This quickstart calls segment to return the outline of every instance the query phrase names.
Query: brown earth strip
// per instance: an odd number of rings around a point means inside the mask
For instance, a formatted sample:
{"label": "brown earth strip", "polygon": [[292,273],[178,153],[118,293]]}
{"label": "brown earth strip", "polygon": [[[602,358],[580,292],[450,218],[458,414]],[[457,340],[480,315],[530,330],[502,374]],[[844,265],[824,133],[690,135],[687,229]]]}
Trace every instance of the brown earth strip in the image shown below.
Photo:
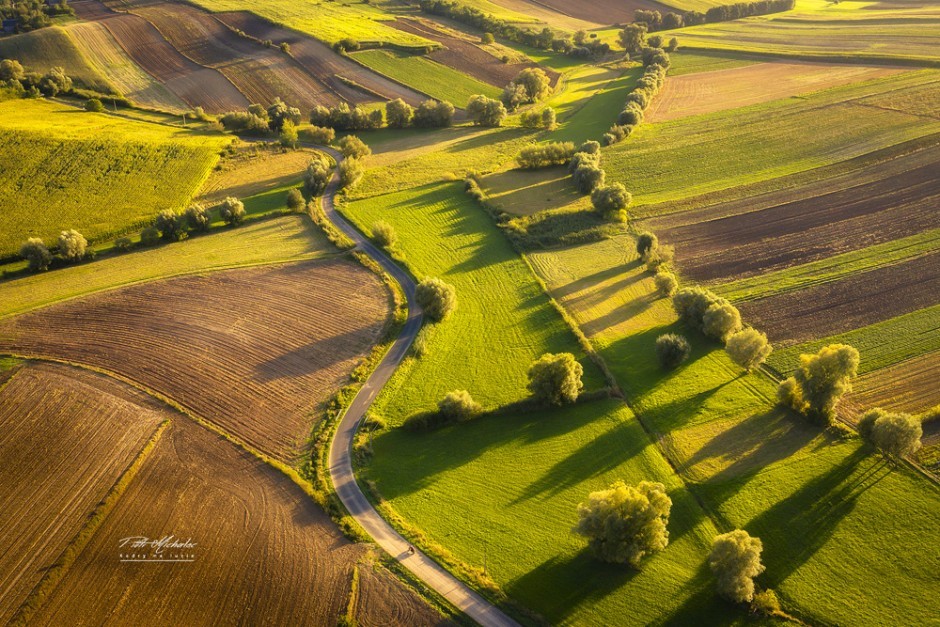
{"label": "brown earth strip", "polygon": [[936,304],[940,293],[940,252],[934,252],[908,261],[849,276],[843,279],[804,289],[741,303],[739,307],[743,318],[755,327],[765,331],[773,342],[800,343],[859,328]]}
{"label": "brown earth strip", "polygon": [[[289,44],[292,57],[312,75],[325,83],[338,96],[352,103],[374,102],[380,100],[401,98],[412,105],[416,105],[426,100],[426,96],[368,70],[359,64],[336,53],[322,42],[287,28],[279,26],[248,12],[228,12],[215,14],[215,18],[232,28],[237,29],[258,40],[270,40],[278,44],[285,42]],[[342,78],[361,86],[364,90],[354,88]]]}
{"label": "brown earth strip", "polygon": [[0,623],[6,624],[42,577],[85,523],[89,515],[109,491],[161,422],[175,414],[142,393],[106,377],[66,366],[49,364],[31,364],[21,368],[0,394],[0,541]]}
{"label": "brown earth strip", "polygon": [[878,164],[797,190],[788,189],[650,220],[648,224],[662,240],[676,247],[678,261],[683,273],[699,281],[739,278],[805,263],[922,232],[940,226],[940,213],[936,209],[940,193],[940,177],[935,176],[940,163],[940,146],[934,145],[883,164]]}
{"label": "brown earth strip", "polygon": [[[288,477],[205,429],[183,419],[173,422],[123,495],[34,620],[36,624],[60,625],[71,623],[77,616],[87,623],[202,625],[228,624],[333,625],[345,611],[352,567],[367,549],[344,538],[326,514]],[[120,560],[150,552],[121,547],[121,539],[140,536],[156,539],[171,536],[180,541],[191,540],[196,546],[184,550],[166,549],[164,559],[192,559],[182,563],[141,563]],[[430,625],[441,622],[440,616],[395,580],[386,592],[392,596],[405,624]],[[387,602],[375,597],[371,586],[360,590],[366,604]]]}
{"label": "brown earth strip", "polygon": [[216,70],[204,67],[183,56],[147,21],[135,15],[113,12],[97,0],[81,0],[72,4],[81,19],[101,21],[124,50],[137,64],[179,98],[191,106],[201,106],[210,114],[246,108],[249,102],[227,78]]}
{"label": "brown earth strip", "polygon": [[657,10],[664,14],[675,9],[651,0],[597,0],[573,2],[569,0],[492,0],[495,4],[524,15],[530,15],[537,20],[543,21],[557,28],[572,30],[632,22],[636,9]]}
{"label": "brown earth strip", "polygon": [[191,276],[134,286],[68,302],[4,321],[0,326],[0,351],[57,357],[114,371],[172,399],[259,450],[286,461],[297,456],[312,428],[314,410],[335,390],[348,380],[349,373],[380,337],[388,321],[388,294],[374,275],[353,262],[333,259],[270,267],[231,270],[204,276]]}
{"label": "brown earth strip", "polygon": [[[428,58],[494,86],[501,88],[510,82],[525,68],[540,67],[534,62],[522,63],[504,63],[478,46],[467,38],[458,37],[455,33],[448,32],[424,20],[410,19],[400,19],[388,24],[405,32],[411,33],[442,44],[445,48],[429,53]],[[557,83],[561,75],[552,70],[543,68],[550,79],[553,88]]]}
{"label": "brown earth strip", "polygon": [[846,407],[853,409],[852,414],[874,407],[879,407],[892,411],[899,411],[916,414],[940,404],[940,385],[938,381],[940,370],[940,351],[935,351],[862,375],[853,385],[853,391],[845,397],[843,402]]}

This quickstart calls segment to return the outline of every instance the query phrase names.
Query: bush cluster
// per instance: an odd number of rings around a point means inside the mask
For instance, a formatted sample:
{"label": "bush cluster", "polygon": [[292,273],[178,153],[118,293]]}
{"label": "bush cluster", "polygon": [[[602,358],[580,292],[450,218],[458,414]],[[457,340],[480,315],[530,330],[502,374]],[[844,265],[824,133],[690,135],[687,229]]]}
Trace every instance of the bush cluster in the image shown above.
{"label": "bush cluster", "polygon": [[347,103],[343,102],[336,106],[331,108],[320,105],[314,106],[309,117],[309,122],[315,126],[328,127],[338,130],[366,130],[380,128],[385,120],[382,110],[376,109],[370,112],[358,105],[351,108]]}
{"label": "bush cluster", "polygon": [[304,175],[304,183],[308,193],[312,196],[321,196],[324,192],[328,183],[332,177],[332,168],[325,158],[314,158],[308,165]]}
{"label": "bush cluster", "polygon": [[246,111],[239,111],[226,113],[220,118],[220,122],[225,129],[237,133],[255,133],[259,134],[280,133],[287,122],[296,127],[302,120],[302,114],[298,108],[289,106],[278,97],[267,109],[259,104],[251,104]]}
{"label": "bush cluster", "polygon": [[386,103],[386,109],[385,116],[387,124],[390,128],[406,128],[411,124],[414,117],[414,108],[407,103],[403,99],[399,98]]}
{"label": "bush cluster", "polygon": [[626,209],[632,201],[632,196],[621,183],[615,183],[595,188],[591,195],[591,201],[595,211],[607,221],[625,223],[627,219]]}
{"label": "bush cluster", "polygon": [[521,114],[520,119],[521,125],[525,128],[551,130],[556,127],[556,114],[553,108],[547,107],[539,111],[528,111]]}
{"label": "bush cluster", "polygon": [[312,126],[306,128],[300,129],[298,134],[300,139],[304,141],[320,145],[329,145],[335,140],[335,130],[329,127]]}
{"label": "bush cluster", "polygon": [[455,109],[451,102],[443,101],[439,101],[431,99],[423,102],[414,110],[412,125],[417,128],[435,128],[452,126]]}
{"label": "bush cluster", "polygon": [[835,417],[835,409],[842,396],[851,390],[851,381],[856,376],[859,363],[859,353],[854,347],[842,344],[834,344],[823,347],[816,355],[804,354],[800,356],[800,365],[792,376],[781,382],[777,392],[778,402],[795,410],[824,424],[832,424]]}
{"label": "bush cluster", "polygon": [[583,373],[583,367],[571,353],[550,354],[546,353],[531,365],[528,371],[528,388],[536,402],[552,405],[561,405],[574,402],[578,397],[583,387],[582,377]]}
{"label": "bush cluster", "polygon": [[621,141],[630,135],[636,126],[642,123],[644,119],[644,113],[665,82],[666,74],[671,62],[666,52],[660,48],[644,47],[641,50],[643,62],[645,67],[643,75],[638,80],[634,89],[627,95],[624,107],[618,116],[616,124],[611,127],[603,137],[603,145],[612,145]]}
{"label": "bush cluster", "polygon": [[535,103],[548,97],[551,93],[550,79],[541,68],[526,68],[519,73],[516,78],[505,87],[501,99],[509,111],[513,111],[521,105]]}
{"label": "bush cluster", "polygon": [[658,337],[655,344],[655,348],[658,360],[662,368],[669,370],[677,367],[682,363],[687,360],[691,352],[691,346],[685,337],[675,334],[665,334]]}
{"label": "bush cluster", "polygon": [[407,431],[424,431],[469,420],[478,416],[483,412],[482,406],[472,399],[471,395],[465,390],[455,390],[447,394],[438,404],[437,410],[421,412],[411,415],[404,421],[403,426]]}
{"label": "bush cluster", "polygon": [[892,413],[879,408],[875,408],[860,416],[858,423],[858,430],[861,437],[871,443],[880,450],[890,459],[897,460],[911,455],[920,449],[923,431],[922,424],[920,419],[905,413]]}
{"label": "bush cluster", "polygon": [[346,135],[337,142],[337,146],[344,157],[350,157],[358,159],[363,158],[372,154],[371,149],[360,139],[353,135]]}
{"label": "bush cluster", "polygon": [[571,142],[546,142],[525,146],[516,157],[517,164],[523,169],[534,169],[553,166],[563,165],[569,162],[575,152],[575,145]]}
{"label": "bush cluster", "polygon": [[489,127],[499,127],[507,116],[507,110],[503,103],[499,100],[489,98],[483,95],[475,95],[470,98],[466,107],[466,112],[475,125]]}
{"label": "bush cluster", "polygon": [[601,153],[598,142],[585,142],[572,157],[569,163],[569,168],[574,184],[582,194],[590,194],[596,189],[604,185],[606,177],[604,170],[600,166]]}
{"label": "bush cluster", "polygon": [[429,319],[435,322],[440,322],[450,315],[457,307],[456,291],[454,287],[438,278],[428,277],[421,281],[416,287],[415,299]]}
{"label": "bush cluster", "polygon": [[673,298],[673,306],[680,319],[687,324],[701,331],[707,336],[724,342],[733,334],[742,329],[740,313],[729,301],[716,295],[707,289],[699,287],[687,287],[677,291]]}

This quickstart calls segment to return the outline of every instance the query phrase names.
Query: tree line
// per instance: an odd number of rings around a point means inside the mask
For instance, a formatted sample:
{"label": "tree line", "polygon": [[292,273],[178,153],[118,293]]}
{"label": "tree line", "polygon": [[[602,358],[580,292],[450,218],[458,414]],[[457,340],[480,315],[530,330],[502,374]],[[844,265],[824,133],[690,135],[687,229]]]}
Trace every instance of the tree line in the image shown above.
{"label": "tree line", "polygon": [[681,13],[669,12],[663,14],[656,10],[636,10],[634,16],[634,23],[645,25],[649,32],[677,29],[682,27],[733,20],[753,16],[763,15],[791,10],[795,7],[795,0],[761,0],[753,2],[743,2],[726,5],[720,5],[709,8],[705,13],[690,11]]}

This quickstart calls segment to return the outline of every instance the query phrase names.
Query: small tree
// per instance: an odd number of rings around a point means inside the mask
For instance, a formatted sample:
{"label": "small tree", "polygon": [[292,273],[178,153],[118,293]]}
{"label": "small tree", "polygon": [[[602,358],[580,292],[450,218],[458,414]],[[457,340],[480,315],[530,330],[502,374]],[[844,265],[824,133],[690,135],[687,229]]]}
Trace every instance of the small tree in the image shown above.
{"label": "small tree", "polygon": [[708,336],[724,342],[733,334],[740,330],[742,327],[741,317],[738,309],[723,299],[721,301],[711,304],[705,312],[703,318],[703,325],[702,330]]}
{"label": "small tree", "polygon": [[25,78],[25,72],[23,67],[18,61],[10,59],[5,59],[0,62],[0,81],[8,82],[9,81],[19,81]]}
{"label": "small tree", "polygon": [[77,231],[73,229],[60,232],[58,240],[58,250],[61,257],[69,262],[78,262],[85,256],[87,247],[87,239]]}
{"label": "small tree", "polygon": [[554,354],[546,353],[531,365],[528,371],[528,388],[536,401],[547,404],[558,405],[575,402],[583,388],[582,376],[584,369],[571,353],[564,353]]}
{"label": "small tree", "polygon": [[483,95],[474,95],[469,99],[466,109],[467,114],[472,119],[474,124],[479,126],[494,127],[500,126],[507,115],[507,111],[503,103],[497,100],[489,98]]}
{"label": "small tree", "polygon": [[631,55],[640,52],[645,45],[645,41],[647,30],[646,24],[636,23],[625,25],[623,30],[619,33],[619,41],[627,53]]}
{"label": "small tree", "polygon": [[413,125],[418,128],[446,127],[451,125],[455,109],[451,103],[444,101],[440,102],[433,100],[427,100],[420,104],[414,112]]}
{"label": "small tree", "polygon": [[481,43],[484,45],[489,45],[495,43],[495,38],[493,34],[489,32],[485,32],[481,38]]}
{"label": "small tree", "polygon": [[234,197],[226,197],[220,206],[220,214],[223,220],[228,224],[234,226],[242,223],[245,219],[246,213],[243,203],[238,199]]}
{"label": "small tree", "polygon": [[154,226],[150,226],[142,229],[140,236],[140,245],[147,247],[157,244],[160,239],[160,231]]}
{"label": "small tree", "polygon": [[301,140],[321,145],[327,145],[333,142],[335,135],[335,130],[329,127],[317,126],[311,126],[299,130],[298,135]]}
{"label": "small tree", "polygon": [[184,215],[189,228],[196,231],[204,232],[209,230],[211,223],[211,214],[209,210],[202,205],[197,203],[188,207]]}
{"label": "small tree", "polygon": [[651,251],[655,251],[658,247],[658,239],[656,235],[648,231],[640,233],[636,241],[636,249],[637,253],[644,261]]}
{"label": "small tree", "polygon": [[626,222],[626,209],[632,201],[632,196],[621,183],[615,183],[596,188],[591,195],[592,204],[595,210],[607,219],[623,222]]}
{"label": "small tree", "polygon": [[551,107],[547,107],[541,111],[541,116],[542,128],[549,130],[555,129],[557,125],[556,120],[556,111]]}
{"label": "small tree", "polygon": [[97,98],[91,98],[86,101],[84,105],[84,109],[89,112],[102,112],[106,110],[101,100]]}
{"label": "small tree", "polygon": [[856,376],[859,363],[859,353],[854,347],[842,344],[834,344],[822,348],[816,355],[800,355],[800,366],[791,378],[799,391],[798,397],[803,402],[795,406],[804,408],[803,413],[828,423],[832,421],[838,402],[845,393],[851,391],[851,380]]}
{"label": "small tree", "polygon": [[660,269],[655,276],[654,280],[659,294],[662,298],[669,298],[673,296],[678,289],[678,282],[674,274],[665,270]]}
{"label": "small tree", "polygon": [[750,602],[754,597],[754,578],[766,569],[761,562],[762,542],[757,538],[753,538],[745,531],[739,529],[715,537],[708,560],[709,566],[717,579],[717,590],[721,596],[738,603]]}
{"label": "small tree", "polygon": [[662,245],[647,253],[644,260],[648,271],[656,273],[662,268],[671,264],[674,258],[674,248],[670,245]]}
{"label": "small tree", "polygon": [[390,101],[386,105],[386,120],[389,127],[394,128],[404,128],[410,125],[414,116],[414,109],[402,99],[400,98]]}
{"label": "small tree", "polygon": [[352,135],[348,135],[337,141],[337,146],[345,157],[350,157],[360,159],[372,154],[371,149],[361,140],[357,137]]}
{"label": "small tree", "polygon": [[416,301],[421,307],[424,312],[432,321],[439,322],[445,319],[452,311],[456,309],[457,303],[456,291],[454,287],[437,278],[424,278],[418,285],[415,294]]}
{"label": "small tree", "polygon": [[587,162],[579,165],[574,171],[572,175],[575,185],[582,194],[590,194],[596,189],[604,185],[606,177],[605,171],[594,163]]}
{"label": "small tree", "polygon": [[339,166],[339,178],[341,186],[345,188],[352,188],[360,182],[364,174],[364,167],[361,161],[355,158],[350,157],[343,160]]}
{"label": "small tree", "polygon": [[305,207],[305,200],[300,189],[295,188],[288,191],[286,199],[286,206],[292,211],[299,212]]}
{"label": "small tree", "polygon": [[283,146],[289,148],[296,148],[299,139],[298,132],[296,125],[289,120],[285,120],[282,124],[279,136],[279,143]]}
{"label": "small tree", "polygon": [[186,227],[185,220],[183,216],[170,209],[163,209],[157,216],[154,221],[154,225],[160,232],[164,240],[171,241],[179,241],[186,238]]}
{"label": "small tree", "polygon": [[732,360],[748,372],[760,366],[772,352],[773,349],[765,334],[753,328],[747,328],[732,334],[727,340],[725,349]]}
{"label": "small tree", "polygon": [[51,253],[40,238],[29,238],[20,249],[20,255],[28,261],[28,267],[32,272],[44,271],[48,269],[52,259]]}
{"label": "small tree", "polygon": [[657,338],[655,346],[658,359],[662,368],[667,369],[674,369],[689,358],[691,348],[689,343],[683,336],[675,334],[664,334]]}
{"label": "small tree", "polygon": [[385,221],[377,221],[371,226],[372,238],[379,246],[386,248],[390,248],[396,245],[398,240],[397,234],[392,225]]}
{"label": "small tree", "polygon": [[629,486],[618,480],[607,489],[590,493],[587,501],[578,505],[579,521],[574,531],[588,539],[589,547],[596,557],[606,562],[625,563],[637,569],[645,556],[663,550],[668,544],[669,535],[667,529],[672,503],[663,484],[654,482],[642,481],[636,486]]}
{"label": "small tree", "polygon": [[448,393],[438,404],[438,410],[442,417],[451,422],[457,422],[470,419],[479,415],[482,411],[482,406],[473,400],[470,394],[465,390],[457,390]]}
{"label": "small tree", "polygon": [[123,236],[118,238],[114,242],[114,248],[121,252],[127,252],[132,248],[133,244],[132,240],[129,237]]}
{"label": "small tree", "polygon": [[304,179],[305,185],[309,193],[313,196],[319,196],[323,194],[332,176],[332,170],[329,164],[323,159],[315,159],[310,162],[304,175]]}
{"label": "small tree", "polygon": [[917,418],[905,413],[891,413],[876,407],[862,416],[859,420],[858,428],[860,435],[872,443],[889,459],[896,460],[912,455],[921,448],[921,440],[923,432],[921,421]]}

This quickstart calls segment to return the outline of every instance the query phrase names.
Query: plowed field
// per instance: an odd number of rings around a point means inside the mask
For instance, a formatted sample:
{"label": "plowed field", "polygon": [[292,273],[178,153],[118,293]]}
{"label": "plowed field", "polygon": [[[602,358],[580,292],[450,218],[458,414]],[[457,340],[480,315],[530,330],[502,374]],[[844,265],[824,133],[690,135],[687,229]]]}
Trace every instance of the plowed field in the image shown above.
{"label": "plowed field", "polygon": [[353,262],[328,259],[280,266],[225,271],[205,276],[189,276],[97,294],[4,321],[0,328],[0,351],[60,357],[117,372],[168,397],[263,452],[284,459],[293,459],[308,437],[313,420],[311,413],[325,398],[347,380],[348,373],[379,338],[387,322],[387,293],[375,276]]}
{"label": "plowed field", "polygon": [[940,403],[940,385],[938,385],[938,372],[940,372],[940,352],[934,351],[861,376],[853,385],[853,392],[846,397],[846,404],[860,411],[875,407],[881,407],[888,410],[912,413],[920,413]]}
{"label": "plowed field", "polygon": [[529,15],[554,27],[567,30],[588,29],[596,26],[632,22],[636,8],[658,10],[663,13],[672,10],[668,7],[650,0],[629,0],[623,1],[611,0],[583,1],[573,2],[569,0],[491,0],[496,4],[518,13]]}

